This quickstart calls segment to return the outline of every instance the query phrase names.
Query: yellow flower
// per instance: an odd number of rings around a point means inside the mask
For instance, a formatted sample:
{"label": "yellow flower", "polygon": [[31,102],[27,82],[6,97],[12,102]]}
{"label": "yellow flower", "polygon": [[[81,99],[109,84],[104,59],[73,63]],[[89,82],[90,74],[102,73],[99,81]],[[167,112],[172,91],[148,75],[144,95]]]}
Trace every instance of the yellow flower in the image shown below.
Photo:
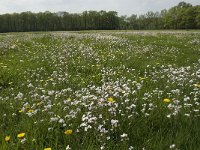
{"label": "yellow flower", "polygon": [[43,103],[39,102],[35,105],[39,106]]}
{"label": "yellow flower", "polygon": [[19,109],[19,113],[21,113],[25,111],[21,109],[20,111]]}
{"label": "yellow flower", "polygon": [[115,102],[115,100],[111,97],[110,97],[106,100],[109,102]]}
{"label": "yellow flower", "polygon": [[194,86],[200,88],[200,84],[194,84]]}
{"label": "yellow flower", "polygon": [[30,113],[34,112],[35,111],[31,109],[27,112]]}
{"label": "yellow flower", "polygon": [[5,139],[5,141],[9,141],[11,137],[10,136],[6,136]]}
{"label": "yellow flower", "polygon": [[53,150],[50,148],[44,148],[44,150]]}
{"label": "yellow flower", "polygon": [[19,138],[23,138],[25,135],[25,133],[20,133],[16,136]]}
{"label": "yellow flower", "polygon": [[71,135],[73,131],[70,129],[69,130],[65,130],[64,134],[65,133],[67,135]]}
{"label": "yellow flower", "polygon": [[168,103],[172,102],[171,101],[170,99],[166,98],[163,100],[163,102]]}

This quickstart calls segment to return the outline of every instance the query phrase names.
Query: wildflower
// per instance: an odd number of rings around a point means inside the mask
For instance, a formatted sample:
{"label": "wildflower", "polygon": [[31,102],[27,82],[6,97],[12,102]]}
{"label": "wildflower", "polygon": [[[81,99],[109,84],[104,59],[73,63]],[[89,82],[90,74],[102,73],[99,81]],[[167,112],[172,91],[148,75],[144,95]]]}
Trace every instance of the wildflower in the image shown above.
{"label": "wildflower", "polygon": [[107,100],[109,101],[107,102],[115,102],[115,100],[111,97],[110,96]]}
{"label": "wildflower", "polygon": [[44,148],[44,150],[53,150],[50,148]]}
{"label": "wildflower", "polygon": [[18,99],[23,99],[21,98],[25,95],[22,93],[20,91],[16,97]]}
{"label": "wildflower", "polygon": [[48,91],[48,95],[50,96],[54,95],[55,91],[51,90],[53,91]]}
{"label": "wildflower", "polygon": [[175,148],[175,146],[177,145],[174,144],[170,145],[170,149]]}
{"label": "wildflower", "polygon": [[66,150],[71,150],[70,146],[68,145],[67,144]]}
{"label": "wildflower", "polygon": [[50,118],[50,122],[56,122],[60,119],[57,117],[52,117],[54,118]]}
{"label": "wildflower", "polygon": [[65,133],[67,135],[71,135],[73,131],[70,129],[69,130],[65,130],[64,134]]}
{"label": "wildflower", "polygon": [[17,111],[20,113],[24,112],[24,110],[20,109],[22,110]]}
{"label": "wildflower", "polygon": [[170,114],[166,116],[168,117],[166,118],[171,118],[171,114]]}
{"label": "wildflower", "polygon": [[54,129],[50,127],[49,126],[48,131],[52,131]]}
{"label": "wildflower", "polygon": [[40,106],[41,104],[41,102],[39,102],[35,105]]}
{"label": "wildflower", "polygon": [[23,138],[25,135],[25,133],[20,133],[16,136],[19,138]]}
{"label": "wildflower", "polygon": [[9,141],[11,137],[10,136],[6,136],[5,139],[5,141]]}
{"label": "wildflower", "polygon": [[26,138],[23,138],[23,140],[22,138],[20,142],[23,144],[26,142]]}
{"label": "wildflower", "polygon": [[65,119],[61,119],[57,122],[62,123],[66,122],[63,120]]}
{"label": "wildflower", "polygon": [[194,86],[200,88],[200,84],[194,84]]}
{"label": "wildflower", "polygon": [[135,148],[132,146],[130,146],[128,150],[133,150]]}
{"label": "wildflower", "polygon": [[166,98],[163,100],[163,102],[168,103],[172,102],[171,101],[170,99]]}
{"label": "wildflower", "polygon": [[120,121],[112,119],[111,121],[111,125],[115,127],[117,127],[117,123]]}
{"label": "wildflower", "polygon": [[126,138],[128,135],[124,133],[121,135],[120,134],[121,138]]}
{"label": "wildflower", "polygon": [[105,138],[108,140],[110,140],[110,136],[109,136]]}
{"label": "wildflower", "polygon": [[30,113],[34,112],[35,111],[31,109],[27,112]]}

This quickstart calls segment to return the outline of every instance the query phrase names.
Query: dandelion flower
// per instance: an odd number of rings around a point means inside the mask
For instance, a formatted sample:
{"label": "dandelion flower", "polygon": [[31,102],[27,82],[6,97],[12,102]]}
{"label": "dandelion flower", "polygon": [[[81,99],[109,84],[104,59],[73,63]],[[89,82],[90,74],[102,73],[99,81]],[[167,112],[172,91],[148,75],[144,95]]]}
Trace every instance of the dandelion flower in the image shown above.
{"label": "dandelion flower", "polygon": [[11,137],[10,136],[6,136],[5,139],[5,141],[9,141]]}
{"label": "dandelion flower", "polygon": [[163,102],[168,103],[172,102],[171,101],[170,99],[166,98],[163,100]]}
{"label": "dandelion flower", "polygon": [[111,97],[110,97],[106,100],[109,102],[115,102],[115,100]]}
{"label": "dandelion flower", "polygon": [[23,138],[25,135],[25,133],[20,133],[16,136],[19,138]]}
{"label": "dandelion flower", "polygon": [[53,150],[50,148],[44,148],[44,150]]}
{"label": "dandelion flower", "polygon": [[67,135],[71,135],[73,131],[71,129],[69,130],[65,130],[64,134],[65,133]]}

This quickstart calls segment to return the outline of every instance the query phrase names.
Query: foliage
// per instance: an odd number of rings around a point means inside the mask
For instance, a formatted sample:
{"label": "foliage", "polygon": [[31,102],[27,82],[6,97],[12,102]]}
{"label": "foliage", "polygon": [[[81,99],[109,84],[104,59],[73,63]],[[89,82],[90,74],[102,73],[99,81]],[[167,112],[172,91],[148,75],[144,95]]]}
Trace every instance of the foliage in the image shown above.
{"label": "foliage", "polygon": [[102,10],[98,12],[96,11],[85,11],[79,14],[75,13],[76,14],[71,14],[67,12],[52,13],[48,11],[41,13],[24,12],[19,14],[17,13],[0,15],[0,32],[16,32],[39,31],[50,31],[73,30],[110,30],[119,29],[123,30],[128,29],[138,29],[136,30],[143,29],[200,29],[200,6],[192,6],[190,3],[180,2],[178,5],[173,7],[168,10],[163,10],[160,12],[154,12],[150,11],[143,15],[138,16],[134,14],[130,16],[118,16],[117,12],[113,11],[109,11],[107,12]]}
{"label": "foliage", "polygon": [[14,13],[15,14],[10,14],[0,15],[0,32],[9,32],[13,31],[16,32],[37,31],[49,31],[70,30],[89,30],[93,29],[97,30],[104,29],[108,30],[117,29],[119,26],[118,18],[117,16],[117,12],[111,11],[108,12],[104,11],[97,12],[95,11],[86,11],[81,14],[70,14],[66,12],[53,13],[46,11],[48,12],[40,13],[24,12],[20,14]]}

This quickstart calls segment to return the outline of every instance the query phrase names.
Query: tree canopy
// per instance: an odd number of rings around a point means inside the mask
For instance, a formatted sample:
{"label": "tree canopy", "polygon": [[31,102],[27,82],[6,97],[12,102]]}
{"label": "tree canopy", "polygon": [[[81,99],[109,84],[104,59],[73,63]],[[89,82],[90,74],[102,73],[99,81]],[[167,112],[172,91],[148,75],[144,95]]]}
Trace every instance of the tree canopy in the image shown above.
{"label": "tree canopy", "polygon": [[173,7],[168,10],[164,10],[157,12],[150,11],[145,14],[137,16],[135,13],[130,16],[118,16],[118,13],[114,11],[85,11],[81,13],[75,13],[61,12],[53,13],[48,11],[44,12],[36,13],[28,12],[8,14],[4,14],[0,15],[0,32],[16,32],[39,31],[46,31],[85,30],[104,30],[127,29],[137,29],[135,30],[144,29],[200,29],[200,5],[193,6],[189,3],[184,2],[180,2],[178,5]]}

